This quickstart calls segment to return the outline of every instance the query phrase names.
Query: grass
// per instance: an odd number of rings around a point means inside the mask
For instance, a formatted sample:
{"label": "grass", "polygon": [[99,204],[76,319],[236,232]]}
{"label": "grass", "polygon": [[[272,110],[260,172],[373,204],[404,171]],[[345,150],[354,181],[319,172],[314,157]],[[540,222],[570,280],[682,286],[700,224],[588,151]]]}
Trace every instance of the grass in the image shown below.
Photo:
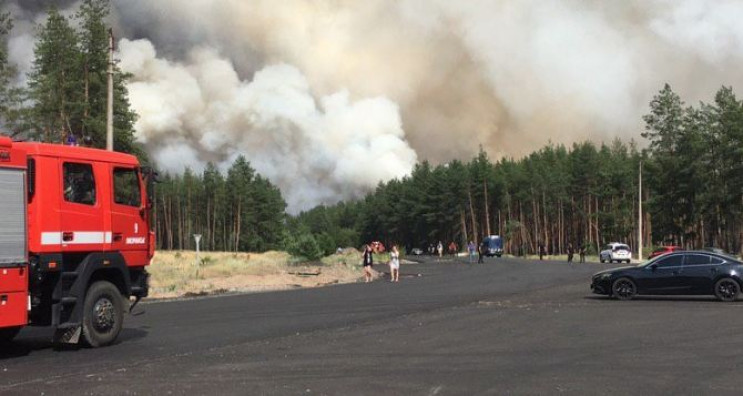
{"label": "grass", "polygon": [[298,287],[311,287],[334,283],[343,283],[357,281],[361,275],[361,254],[352,249],[340,254],[331,255],[318,262],[309,263],[298,260],[287,253],[274,251],[257,253],[202,252],[198,258],[194,251],[158,251],[148,269],[151,275],[151,283],[150,298],[165,298],[216,293],[225,291],[232,292],[271,290]]}

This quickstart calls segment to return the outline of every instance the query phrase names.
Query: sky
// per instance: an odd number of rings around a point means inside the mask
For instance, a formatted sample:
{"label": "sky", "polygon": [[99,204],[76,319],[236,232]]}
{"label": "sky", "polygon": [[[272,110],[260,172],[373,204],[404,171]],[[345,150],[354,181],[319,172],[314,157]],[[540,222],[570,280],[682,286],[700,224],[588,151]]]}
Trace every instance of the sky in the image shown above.
{"label": "sky", "polygon": [[[551,143],[569,145],[577,141],[607,142],[616,138],[634,139],[642,145],[643,117],[653,96],[668,82],[690,105],[709,100],[721,85],[743,88],[743,1],[721,0],[530,1],[469,0],[456,2],[444,0],[318,0],[314,1],[226,0],[166,0],[112,0],[111,23],[118,37],[117,56],[121,68],[134,74],[129,89],[132,106],[139,115],[135,134],[161,168],[176,173],[188,167],[199,172],[210,160],[225,170],[238,155],[244,155],[258,171],[280,187],[292,213],[323,204],[361,197],[382,181],[408,176],[416,163],[425,160],[438,164],[456,159],[469,160],[482,148],[491,158],[520,157]],[[33,59],[34,25],[43,22],[46,1],[5,0],[17,26],[9,43],[11,58],[23,72]],[[55,2],[70,16],[78,4],[74,1]]]}

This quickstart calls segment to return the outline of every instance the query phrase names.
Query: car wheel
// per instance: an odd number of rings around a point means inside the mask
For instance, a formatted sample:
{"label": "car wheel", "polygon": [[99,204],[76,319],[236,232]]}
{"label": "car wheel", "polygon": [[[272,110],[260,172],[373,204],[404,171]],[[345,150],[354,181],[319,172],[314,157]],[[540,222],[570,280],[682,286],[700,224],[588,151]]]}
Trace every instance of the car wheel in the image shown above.
{"label": "car wheel", "polygon": [[737,281],[731,278],[724,278],[719,280],[715,283],[714,290],[715,295],[720,301],[731,302],[736,300],[740,292],[740,286]]}
{"label": "car wheel", "polygon": [[598,257],[600,258],[600,263],[604,263],[605,261],[603,257],[603,256]]}
{"label": "car wheel", "polygon": [[114,342],[122,328],[124,311],[122,299],[120,292],[114,285],[109,282],[103,281],[97,281],[89,289],[84,299],[83,332],[84,340],[86,344],[94,348],[108,345]]}
{"label": "car wheel", "polygon": [[617,299],[622,300],[631,300],[635,295],[637,291],[635,283],[631,279],[627,278],[618,278],[612,285],[612,293]]}

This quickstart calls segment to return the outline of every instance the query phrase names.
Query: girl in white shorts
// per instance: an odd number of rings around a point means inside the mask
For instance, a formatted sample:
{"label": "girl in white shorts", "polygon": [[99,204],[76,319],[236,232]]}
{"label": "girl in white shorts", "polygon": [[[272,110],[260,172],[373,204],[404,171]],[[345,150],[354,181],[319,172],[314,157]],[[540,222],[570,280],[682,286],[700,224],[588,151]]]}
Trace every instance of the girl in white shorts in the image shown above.
{"label": "girl in white shorts", "polygon": [[399,269],[400,265],[399,256],[399,252],[397,246],[394,244],[390,253],[390,259],[389,263],[390,269],[390,282],[399,282]]}

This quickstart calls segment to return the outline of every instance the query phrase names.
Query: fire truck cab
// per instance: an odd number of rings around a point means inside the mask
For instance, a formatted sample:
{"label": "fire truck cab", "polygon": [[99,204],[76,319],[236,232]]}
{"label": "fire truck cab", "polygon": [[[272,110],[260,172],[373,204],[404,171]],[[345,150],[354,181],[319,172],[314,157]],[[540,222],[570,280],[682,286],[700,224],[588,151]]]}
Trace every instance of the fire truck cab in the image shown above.
{"label": "fire truck cab", "polygon": [[0,342],[8,342],[24,325],[51,326],[55,328],[55,342],[76,343],[80,340],[95,348],[114,342],[122,327],[124,314],[132,297],[137,301],[148,294],[148,275],[145,269],[154,254],[154,235],[151,231],[151,208],[152,173],[141,169],[135,156],[126,154],[87,148],[38,143],[19,143],[0,136]]}

